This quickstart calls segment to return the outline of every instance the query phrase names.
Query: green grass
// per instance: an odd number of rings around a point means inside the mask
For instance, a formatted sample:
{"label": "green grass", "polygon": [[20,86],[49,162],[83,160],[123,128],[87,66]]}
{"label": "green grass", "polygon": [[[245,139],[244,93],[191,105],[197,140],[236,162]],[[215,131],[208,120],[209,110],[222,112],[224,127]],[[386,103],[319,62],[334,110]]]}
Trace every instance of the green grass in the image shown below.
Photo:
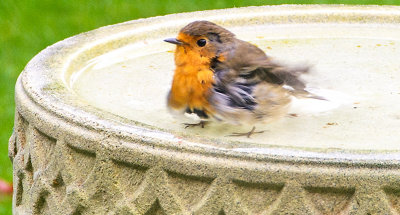
{"label": "green grass", "polygon": [[[240,0],[222,0],[218,1],[210,0],[189,0],[185,1],[169,0],[105,0],[89,1],[67,0],[43,0],[39,1],[25,0],[1,0],[0,5],[0,110],[0,178],[12,182],[12,167],[7,155],[7,147],[8,139],[12,132],[14,112],[14,85],[19,74],[30,59],[44,48],[58,41],[76,34],[94,29],[103,26],[139,18],[148,17],[172,13],[201,10],[256,5],[279,4],[375,4],[386,4],[399,5],[400,2],[393,0],[344,0],[340,1],[330,0],[267,0],[263,1],[259,0],[248,1]],[[0,214],[11,214],[11,197],[0,197]]]}
{"label": "green grass", "polygon": [[0,214],[3,215],[11,214],[12,210],[11,211],[12,198],[9,196],[1,196],[0,194]]}

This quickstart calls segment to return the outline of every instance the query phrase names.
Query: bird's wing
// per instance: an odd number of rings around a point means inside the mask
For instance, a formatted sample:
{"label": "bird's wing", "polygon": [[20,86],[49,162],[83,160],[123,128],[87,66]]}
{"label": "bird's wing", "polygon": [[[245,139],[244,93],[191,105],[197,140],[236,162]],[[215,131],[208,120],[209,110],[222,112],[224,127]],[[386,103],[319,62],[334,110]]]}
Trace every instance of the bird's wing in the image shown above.
{"label": "bird's wing", "polygon": [[255,46],[251,44],[244,41],[238,40],[236,49],[232,50],[231,59],[229,59],[229,68],[232,68],[235,72],[237,76],[246,80],[253,83],[258,82],[266,82],[281,85],[285,84],[291,87],[297,91],[303,91],[305,87],[305,84],[300,78],[301,75],[308,72],[309,68],[308,66],[291,68],[280,64],[274,61],[265,54],[262,50]]}
{"label": "bird's wing", "polygon": [[[284,107],[288,102],[287,92],[297,97],[306,97],[323,99],[311,94],[305,90],[306,85],[300,78],[301,75],[309,71],[309,67],[299,68],[291,68],[272,61],[262,50],[255,46],[246,42],[238,40],[234,49],[229,49],[223,61],[216,60],[213,65],[215,73],[215,82],[213,86],[213,95],[210,102],[216,104],[216,110],[222,114],[231,115],[239,110],[245,110],[255,113],[257,109],[262,108],[264,112],[276,112],[270,108]],[[283,89],[283,85],[289,86]]]}

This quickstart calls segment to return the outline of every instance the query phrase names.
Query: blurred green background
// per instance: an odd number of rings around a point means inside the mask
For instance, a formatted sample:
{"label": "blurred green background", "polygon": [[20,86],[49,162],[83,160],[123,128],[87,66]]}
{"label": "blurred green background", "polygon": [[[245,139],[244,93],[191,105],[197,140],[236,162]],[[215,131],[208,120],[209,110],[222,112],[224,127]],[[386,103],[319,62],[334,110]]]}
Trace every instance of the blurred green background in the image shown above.
{"label": "blurred green background", "polygon": [[[12,182],[12,167],[7,154],[7,144],[12,131],[14,112],[14,85],[19,74],[30,59],[41,50],[54,43],[65,38],[106,25],[122,22],[134,19],[181,12],[212,9],[239,7],[254,5],[295,4],[375,4],[400,5],[400,1],[396,0],[291,0],[271,0],[267,1],[255,0],[251,1],[237,0],[132,0],[99,0],[95,1],[61,0],[20,0],[16,1],[10,0],[0,0],[0,114],[0,180]],[[11,196],[0,194],[0,215],[11,214]]]}

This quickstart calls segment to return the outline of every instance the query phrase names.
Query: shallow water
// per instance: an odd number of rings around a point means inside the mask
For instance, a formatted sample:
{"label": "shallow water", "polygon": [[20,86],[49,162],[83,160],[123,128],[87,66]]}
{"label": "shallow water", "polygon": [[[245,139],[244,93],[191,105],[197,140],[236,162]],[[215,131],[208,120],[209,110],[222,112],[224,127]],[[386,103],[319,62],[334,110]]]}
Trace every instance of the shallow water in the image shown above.
{"label": "shallow water", "polygon": [[225,137],[232,132],[242,132],[250,130],[251,126],[237,126],[211,122],[206,128],[183,128],[181,120],[173,118],[166,109],[166,96],[170,86],[174,69],[173,54],[174,46],[161,41],[145,41],[116,50],[91,60],[82,70],[75,72],[69,81],[73,90],[84,100],[98,108],[126,118],[168,130],[201,136],[205,136],[244,142],[236,147],[275,145],[294,147],[375,150],[400,150],[400,29],[394,26],[310,25],[278,25],[276,26],[265,26],[231,29],[239,38],[255,44],[276,60],[289,65],[306,64],[312,66],[312,73],[304,77],[311,91],[326,98],[327,101],[308,99],[294,99],[290,111],[292,115],[266,125],[257,125],[257,129],[267,131],[262,134],[253,135],[250,139],[243,137]]}

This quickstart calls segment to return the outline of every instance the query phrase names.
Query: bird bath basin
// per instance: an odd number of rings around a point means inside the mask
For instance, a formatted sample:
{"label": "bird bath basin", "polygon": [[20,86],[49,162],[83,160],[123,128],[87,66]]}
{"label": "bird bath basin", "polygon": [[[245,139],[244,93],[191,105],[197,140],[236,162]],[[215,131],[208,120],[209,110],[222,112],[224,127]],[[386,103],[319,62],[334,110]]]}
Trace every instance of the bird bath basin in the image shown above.
{"label": "bird bath basin", "polygon": [[[271,7],[254,7],[180,14],[144,19],[105,27],[64,40],[42,51],[29,63],[17,82],[15,130],[10,140],[9,154],[14,163],[14,214],[204,214],[395,214],[400,208],[400,137],[398,133],[400,122],[400,7],[314,6],[275,6]],[[278,121],[256,127],[267,132],[250,137],[228,137],[229,133],[247,131],[250,127],[213,123],[203,128],[184,128],[181,121],[173,118],[166,109],[166,96],[170,86],[174,69],[172,45],[163,42],[164,38],[174,37],[181,27],[195,20],[209,20],[227,28],[239,38],[255,44],[275,59],[289,65],[307,64],[312,66],[312,72],[304,77],[311,91],[328,100],[294,99],[288,116]]]}
{"label": "bird bath basin", "polygon": [[[257,128],[267,130],[264,134],[255,135],[251,138],[225,137],[237,130],[245,131],[251,127],[230,126],[222,123],[213,123],[204,129],[185,129],[181,121],[174,119],[166,108],[166,96],[170,87],[174,68],[173,52],[174,47],[163,42],[161,37],[155,40],[143,41],[114,50],[92,59],[78,72],[74,73],[69,83],[72,89],[84,100],[93,106],[119,116],[179,135],[202,136],[220,139],[236,150],[248,150],[257,146],[256,152],[261,153],[266,150],[259,149],[273,145],[321,149],[328,148],[366,150],[400,150],[399,136],[394,135],[400,127],[400,76],[396,73],[400,72],[400,40],[395,39],[400,33],[400,29],[389,26],[369,26],[342,24],[271,24],[267,23],[249,27],[232,28],[237,37],[252,42],[272,56],[290,64],[306,63],[313,65],[313,72],[305,78],[312,90],[329,100],[321,101],[309,99],[295,99],[290,112],[297,115]],[[215,147],[225,147],[219,142],[210,142]],[[376,144],[383,141],[386,144]]]}

